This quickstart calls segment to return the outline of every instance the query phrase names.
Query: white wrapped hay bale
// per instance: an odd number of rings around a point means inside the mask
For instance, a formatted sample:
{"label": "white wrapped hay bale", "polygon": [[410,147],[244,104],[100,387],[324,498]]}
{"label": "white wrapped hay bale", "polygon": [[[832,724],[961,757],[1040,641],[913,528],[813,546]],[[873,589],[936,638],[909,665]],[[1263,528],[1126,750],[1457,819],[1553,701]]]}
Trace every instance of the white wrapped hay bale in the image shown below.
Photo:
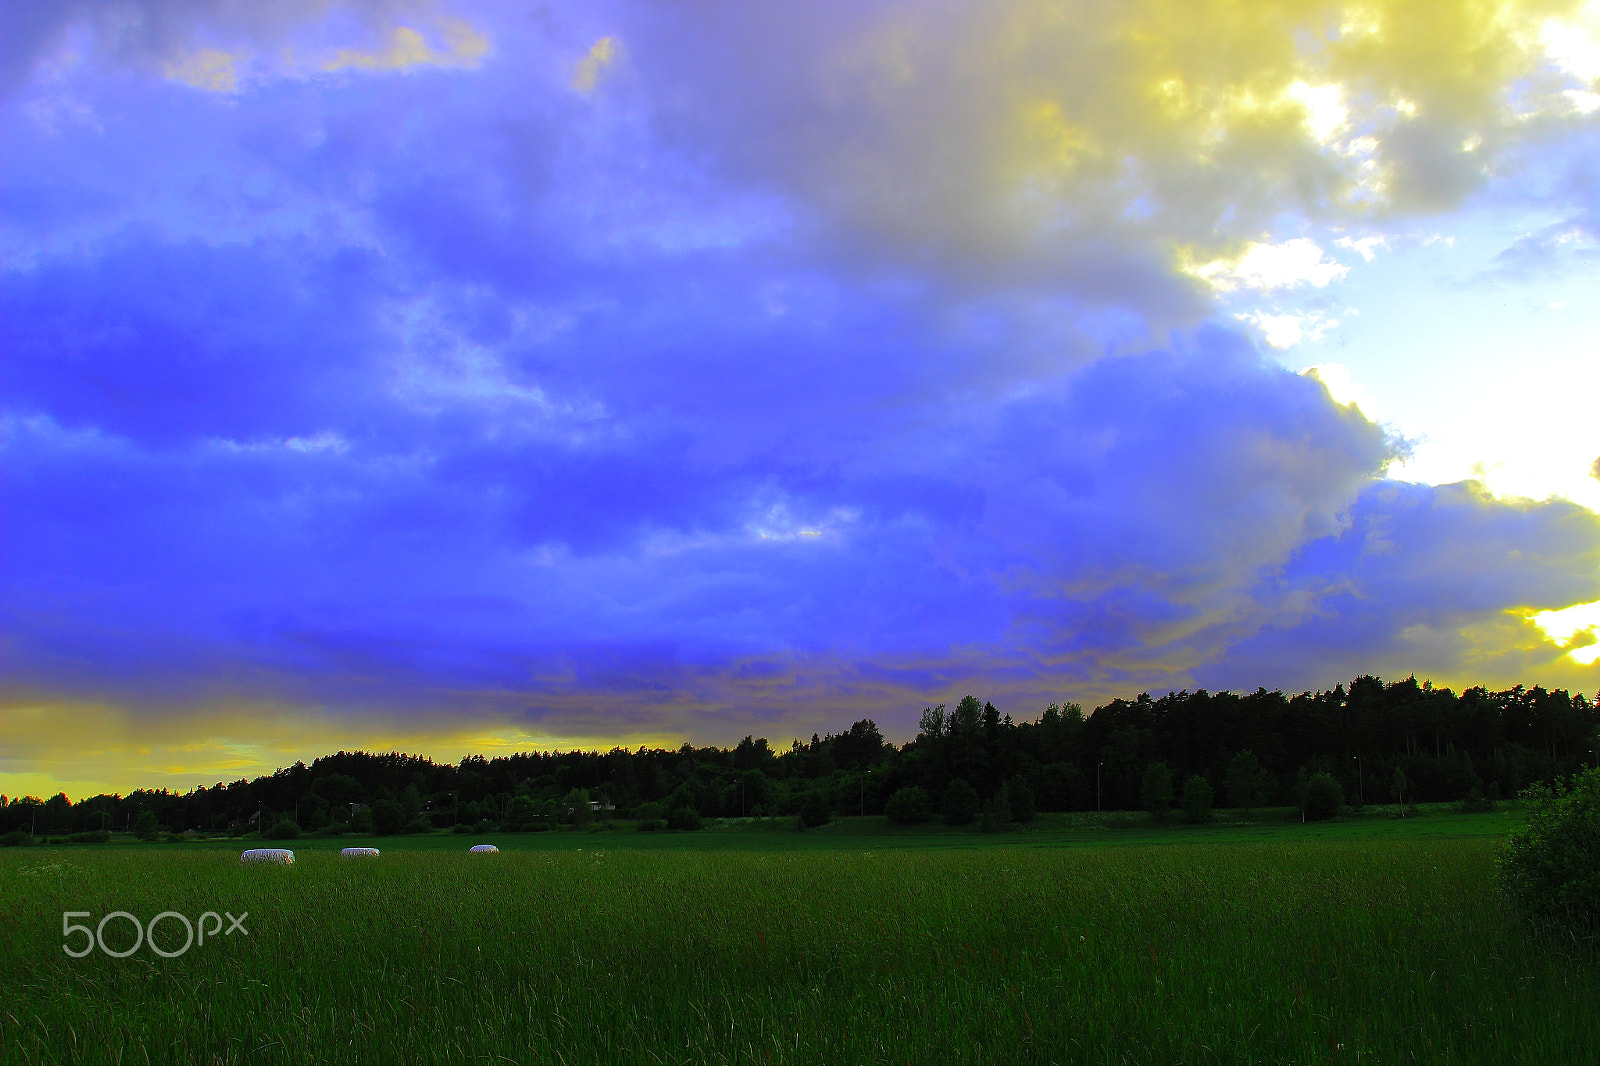
{"label": "white wrapped hay bale", "polygon": [[498,853],[498,846],[487,844],[473,845],[469,850],[469,853],[482,854],[487,854]]}
{"label": "white wrapped hay bale", "polygon": [[292,850],[267,848],[269,849],[252,849],[244,851],[241,856],[241,861],[245,863],[263,863],[287,865],[294,863],[294,854]]}
{"label": "white wrapped hay bale", "polygon": [[347,857],[376,857],[380,854],[379,849],[371,847],[348,847],[341,850],[341,855]]}

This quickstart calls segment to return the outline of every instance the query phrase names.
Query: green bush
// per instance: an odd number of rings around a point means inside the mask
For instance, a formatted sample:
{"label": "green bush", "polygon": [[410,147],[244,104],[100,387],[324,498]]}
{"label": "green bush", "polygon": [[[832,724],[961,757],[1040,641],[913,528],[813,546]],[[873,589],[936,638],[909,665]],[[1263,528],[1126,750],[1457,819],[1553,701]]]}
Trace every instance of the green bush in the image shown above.
{"label": "green bush", "polygon": [[391,799],[379,799],[372,804],[370,808],[373,831],[382,836],[392,835],[401,831],[405,818],[404,808],[396,801]]}
{"label": "green bush", "polygon": [[1012,819],[1019,823],[1027,823],[1033,821],[1037,813],[1037,809],[1034,795],[1025,778],[1019,776],[1013,778],[1009,783],[1010,806]]}
{"label": "green bush", "polygon": [[965,779],[957,778],[947,785],[943,799],[942,810],[945,821],[951,825],[962,825],[971,824],[978,812],[980,801],[976,791]]}
{"label": "green bush", "polygon": [[537,809],[533,800],[527,796],[517,796],[508,805],[505,818],[505,825],[508,830],[515,832],[526,832],[533,830],[537,815]]}
{"label": "green bush", "polygon": [[109,843],[112,835],[107,831],[88,831],[71,834],[69,842],[79,844],[94,844]]}
{"label": "green bush", "polygon": [[690,831],[702,829],[702,817],[693,806],[682,805],[673,808],[669,813],[667,819],[668,826],[673,829]]}
{"label": "green bush", "polygon": [[1013,819],[1012,803],[1009,786],[1003,782],[998,790],[985,807],[986,812],[992,814],[996,825],[1002,828],[1009,825]]}
{"label": "green bush", "polygon": [[1267,791],[1267,779],[1256,755],[1249,748],[1236,753],[1229,765],[1225,785],[1229,801],[1235,808],[1242,809],[1248,817],[1252,808],[1260,806],[1264,802]]}
{"label": "green bush", "polygon": [[1306,784],[1303,805],[1305,816],[1308,820],[1325,820],[1333,817],[1340,813],[1344,805],[1344,796],[1342,787],[1332,775],[1324,772],[1311,775]]}
{"label": "green bush", "polygon": [[1586,934],[1600,933],[1600,769],[1589,769],[1565,782],[1535,786],[1520,794],[1528,813],[1527,826],[1513,833],[1500,857],[1499,872],[1502,889],[1515,907],[1527,916],[1559,924]]}
{"label": "green bush", "polygon": [[1172,773],[1165,762],[1153,762],[1146,767],[1141,781],[1141,800],[1143,807],[1158,819],[1163,819],[1170,808],[1173,795]]}
{"label": "green bush", "polygon": [[593,812],[590,806],[591,799],[588,791],[583,789],[571,789],[562,800],[563,819],[576,827],[587,826],[593,819]]}
{"label": "green bush", "polygon": [[1195,824],[1211,821],[1214,790],[1207,780],[1199,774],[1191,775],[1186,783],[1182,797],[1182,805],[1184,809],[1186,821]]}
{"label": "green bush", "polygon": [[291,819],[286,817],[279,820],[266,834],[268,839],[284,840],[297,838],[300,834],[299,826]]}
{"label": "green bush", "polygon": [[826,794],[819,790],[814,790],[807,795],[802,805],[800,815],[807,828],[813,828],[828,824],[832,817],[832,811]]}
{"label": "green bush", "polygon": [[0,836],[0,846],[10,847],[27,846],[34,844],[34,839],[30,833],[20,830],[15,830]]}
{"label": "green bush", "polygon": [[932,798],[926,790],[918,786],[906,786],[895,791],[885,805],[884,812],[890,821],[902,824],[914,824],[929,821],[933,814]]}

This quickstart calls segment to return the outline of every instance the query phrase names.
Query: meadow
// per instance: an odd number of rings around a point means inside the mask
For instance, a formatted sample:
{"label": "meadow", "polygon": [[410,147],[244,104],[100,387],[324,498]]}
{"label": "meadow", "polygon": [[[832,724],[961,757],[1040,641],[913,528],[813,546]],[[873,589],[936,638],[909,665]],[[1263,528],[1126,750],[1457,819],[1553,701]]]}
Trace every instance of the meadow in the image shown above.
{"label": "meadow", "polygon": [[[1057,817],[1030,831],[988,835],[926,827],[908,832],[866,817],[803,833],[748,822],[690,834],[614,832],[384,838],[378,860],[341,860],[342,840],[295,840],[293,867],[242,866],[239,843],[12,848],[0,852],[0,1060],[10,1063],[1296,1063],[1600,1063],[1600,961],[1591,947],[1532,936],[1504,909],[1494,886],[1494,856],[1516,814],[1437,814],[1407,819],[1372,817],[1301,826],[1268,814],[1251,823],[1198,828],[1151,826],[1132,818]],[[63,911],[89,912],[88,925],[119,909],[147,922],[160,911],[248,913],[247,933],[218,934],[170,960],[142,947],[125,958],[63,952]],[[103,931],[112,951],[134,943],[132,926],[116,918]],[[168,952],[184,943],[183,927],[169,918],[156,934]],[[502,852],[469,857],[465,847],[489,840]]]}

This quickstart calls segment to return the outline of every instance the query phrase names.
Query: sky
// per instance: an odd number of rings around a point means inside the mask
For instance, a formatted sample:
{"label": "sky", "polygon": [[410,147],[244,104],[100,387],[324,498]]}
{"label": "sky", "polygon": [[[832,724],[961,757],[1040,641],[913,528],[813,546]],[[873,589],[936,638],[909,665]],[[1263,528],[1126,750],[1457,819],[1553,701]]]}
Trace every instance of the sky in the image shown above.
{"label": "sky", "polygon": [[357,747],[431,755],[802,738],[871,716],[893,741],[911,738],[921,708],[973,693],[1023,721],[1048,705],[1182,689],[1325,689],[1359,675],[1600,691],[1600,1],[873,0],[508,3],[491,0],[15,0],[0,9],[0,789],[13,795],[194,788]]}

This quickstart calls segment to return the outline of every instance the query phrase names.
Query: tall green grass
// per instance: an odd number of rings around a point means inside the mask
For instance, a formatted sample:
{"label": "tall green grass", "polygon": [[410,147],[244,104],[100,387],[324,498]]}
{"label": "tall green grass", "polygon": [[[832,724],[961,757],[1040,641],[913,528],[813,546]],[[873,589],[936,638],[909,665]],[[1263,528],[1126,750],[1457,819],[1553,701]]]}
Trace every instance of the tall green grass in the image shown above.
{"label": "tall green grass", "polygon": [[[19,850],[1,854],[0,1058],[15,1063],[489,1063],[1595,1063],[1600,1042],[1600,966],[1592,955],[1530,939],[1504,912],[1494,890],[1492,838],[1281,841],[1120,847],[796,850],[507,850],[494,857],[391,848],[377,861],[346,861],[327,851],[298,849],[293,868],[241,867],[235,849]],[[166,961],[143,949],[127,959],[64,956],[61,911],[134,912],[249,911],[248,929]]]}

